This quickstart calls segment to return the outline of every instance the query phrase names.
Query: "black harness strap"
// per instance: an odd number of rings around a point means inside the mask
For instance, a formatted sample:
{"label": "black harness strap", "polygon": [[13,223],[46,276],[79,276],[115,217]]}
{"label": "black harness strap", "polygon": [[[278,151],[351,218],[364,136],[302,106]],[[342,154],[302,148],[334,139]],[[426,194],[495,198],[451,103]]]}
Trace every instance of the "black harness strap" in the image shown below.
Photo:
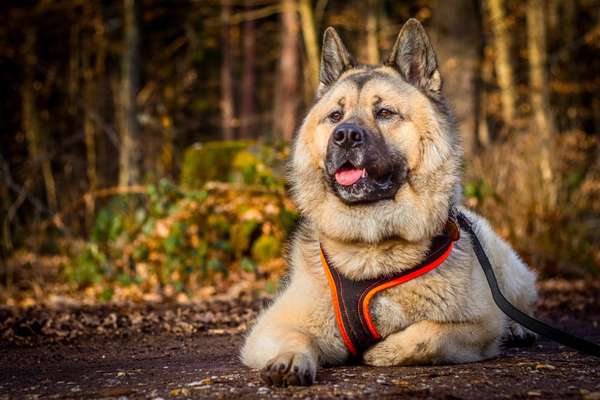
{"label": "black harness strap", "polygon": [[383,277],[375,279],[356,281],[351,280],[343,276],[337,269],[333,267],[323,247],[321,250],[324,256],[333,280],[337,293],[334,306],[338,308],[342,326],[340,326],[340,321],[338,318],[338,328],[346,332],[343,339],[348,349],[353,356],[357,357],[374,344],[377,340],[373,337],[365,323],[365,318],[362,308],[361,299],[371,286],[376,286],[388,280],[387,277]]}
{"label": "black harness strap", "polygon": [[600,346],[596,344],[570,334],[550,326],[527,315],[512,305],[504,296],[500,290],[491,264],[478,238],[473,230],[470,220],[462,213],[456,211],[455,215],[460,227],[468,233],[471,238],[475,254],[483,270],[492,294],[493,299],[496,304],[507,316],[528,329],[536,333],[546,337],[563,345],[593,356],[600,357]]}
{"label": "black harness strap", "polygon": [[325,251],[321,245],[322,264],[327,275],[339,330],[346,346],[354,359],[358,359],[368,348],[382,339],[375,327],[369,312],[369,302],[372,296],[380,291],[408,281],[428,272],[444,261],[451,251],[454,241],[458,240],[459,231],[457,226],[453,221],[449,221],[443,234],[437,236],[433,239],[429,250],[424,260],[413,268],[390,276],[385,276],[364,280],[351,280],[340,273],[331,262]]}
{"label": "black harness strap", "polygon": [[448,255],[452,249],[452,244],[460,236],[454,221],[470,236],[476,257],[483,270],[495,304],[509,317],[526,328],[561,344],[592,356],[600,357],[600,346],[550,326],[527,315],[512,305],[500,291],[492,266],[473,228],[470,220],[461,212],[454,210],[444,233],[434,238],[426,258],[414,268],[391,276],[384,276],[366,280],[355,281],[344,277],[331,263],[323,247],[321,247],[321,259],[330,286],[337,323],[344,342],[355,361],[369,348],[382,339],[375,328],[369,312],[369,302],[371,297],[378,292],[415,278],[438,266]]}

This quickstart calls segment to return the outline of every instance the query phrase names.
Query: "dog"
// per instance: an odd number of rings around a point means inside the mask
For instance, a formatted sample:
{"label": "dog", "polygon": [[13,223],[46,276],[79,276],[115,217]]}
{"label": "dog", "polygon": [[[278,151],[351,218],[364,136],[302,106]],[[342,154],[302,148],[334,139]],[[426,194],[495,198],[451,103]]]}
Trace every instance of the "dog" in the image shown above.
{"label": "dog", "polygon": [[[511,302],[524,311],[532,311],[536,300],[535,275],[519,258],[509,245],[495,234],[486,220],[461,206],[461,167],[463,154],[456,123],[442,93],[442,80],[431,43],[422,25],[412,18],[401,29],[390,55],[382,65],[361,65],[355,61],[334,29],[330,27],[324,33],[317,100],[305,118],[295,139],[290,162],[291,193],[303,217],[301,225],[289,241],[289,280],[274,301],[259,317],[247,336],[241,351],[241,361],[249,367],[261,370],[262,379],[273,386],[310,385],[315,381],[318,366],[343,364],[355,359],[342,331],[325,265],[331,264],[333,273],[353,283],[402,273],[423,262],[435,237],[446,230],[452,209],[468,217],[491,262],[503,293]],[[366,306],[380,339],[357,355],[359,361],[372,366],[389,366],[475,362],[497,355],[503,340],[530,340],[533,334],[505,317],[494,303],[473,249],[470,236],[462,232],[437,268],[414,279],[378,292]]]}

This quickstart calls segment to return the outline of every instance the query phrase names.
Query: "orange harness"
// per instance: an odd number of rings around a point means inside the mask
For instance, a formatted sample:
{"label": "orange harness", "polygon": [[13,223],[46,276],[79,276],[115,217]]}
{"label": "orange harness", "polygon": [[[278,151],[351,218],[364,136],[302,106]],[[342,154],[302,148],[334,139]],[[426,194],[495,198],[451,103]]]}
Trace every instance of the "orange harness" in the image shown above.
{"label": "orange harness", "polygon": [[369,307],[372,298],[378,293],[384,290],[412,280],[436,268],[450,255],[454,243],[459,237],[459,230],[455,222],[449,219],[444,233],[434,238],[427,255],[423,261],[415,267],[391,276],[384,276],[366,280],[357,281],[346,278],[333,266],[322,246],[321,245],[320,258],[330,287],[336,319],[339,331],[346,346],[354,359],[358,358],[371,346],[382,339],[375,326]]}

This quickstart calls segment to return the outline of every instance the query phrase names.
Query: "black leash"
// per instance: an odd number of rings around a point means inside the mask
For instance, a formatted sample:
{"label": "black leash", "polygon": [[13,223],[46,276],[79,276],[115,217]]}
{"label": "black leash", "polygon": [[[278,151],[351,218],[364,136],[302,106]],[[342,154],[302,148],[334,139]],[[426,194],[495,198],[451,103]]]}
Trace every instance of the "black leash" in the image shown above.
{"label": "black leash", "polygon": [[455,216],[461,228],[468,232],[471,237],[476,256],[484,272],[492,294],[493,299],[497,306],[509,317],[523,326],[536,333],[546,337],[563,345],[593,356],[600,357],[600,346],[596,344],[570,334],[550,326],[529,316],[513,306],[504,296],[500,290],[491,264],[479,240],[472,228],[470,220],[463,214],[457,211]]}

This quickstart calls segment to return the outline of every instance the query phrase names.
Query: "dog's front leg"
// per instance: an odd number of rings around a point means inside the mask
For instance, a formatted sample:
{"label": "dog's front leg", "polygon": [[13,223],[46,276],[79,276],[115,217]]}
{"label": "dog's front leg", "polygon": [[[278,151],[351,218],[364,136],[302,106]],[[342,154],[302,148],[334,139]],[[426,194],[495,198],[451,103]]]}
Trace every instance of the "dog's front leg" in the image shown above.
{"label": "dog's front leg", "polygon": [[281,344],[280,349],[277,355],[269,360],[265,366],[261,369],[261,377],[266,383],[278,386],[300,385],[305,386],[311,385],[315,381],[317,366],[317,354],[311,338],[304,333],[291,331],[285,332],[281,332],[277,339]]}
{"label": "dog's front leg", "polygon": [[498,337],[502,329],[502,322],[463,322],[459,323],[447,322],[421,321],[389,336],[369,349],[364,355],[363,359],[366,364],[376,366],[412,365],[474,362],[494,356],[497,352]]}
{"label": "dog's front leg", "polygon": [[242,351],[242,358],[248,366],[261,370],[261,377],[266,383],[278,386],[301,385],[305,386],[310,385],[314,382],[316,375],[318,355],[313,339],[307,334],[289,327],[279,325],[273,321],[266,321],[263,318],[250,335]]}
{"label": "dog's front leg", "polygon": [[314,338],[305,329],[310,320],[310,301],[305,300],[305,296],[298,297],[293,285],[261,316],[248,336],[242,349],[241,356],[244,363],[249,366],[261,370],[261,377],[266,383],[279,386],[298,385],[310,385],[315,381],[318,359],[318,350]]}

